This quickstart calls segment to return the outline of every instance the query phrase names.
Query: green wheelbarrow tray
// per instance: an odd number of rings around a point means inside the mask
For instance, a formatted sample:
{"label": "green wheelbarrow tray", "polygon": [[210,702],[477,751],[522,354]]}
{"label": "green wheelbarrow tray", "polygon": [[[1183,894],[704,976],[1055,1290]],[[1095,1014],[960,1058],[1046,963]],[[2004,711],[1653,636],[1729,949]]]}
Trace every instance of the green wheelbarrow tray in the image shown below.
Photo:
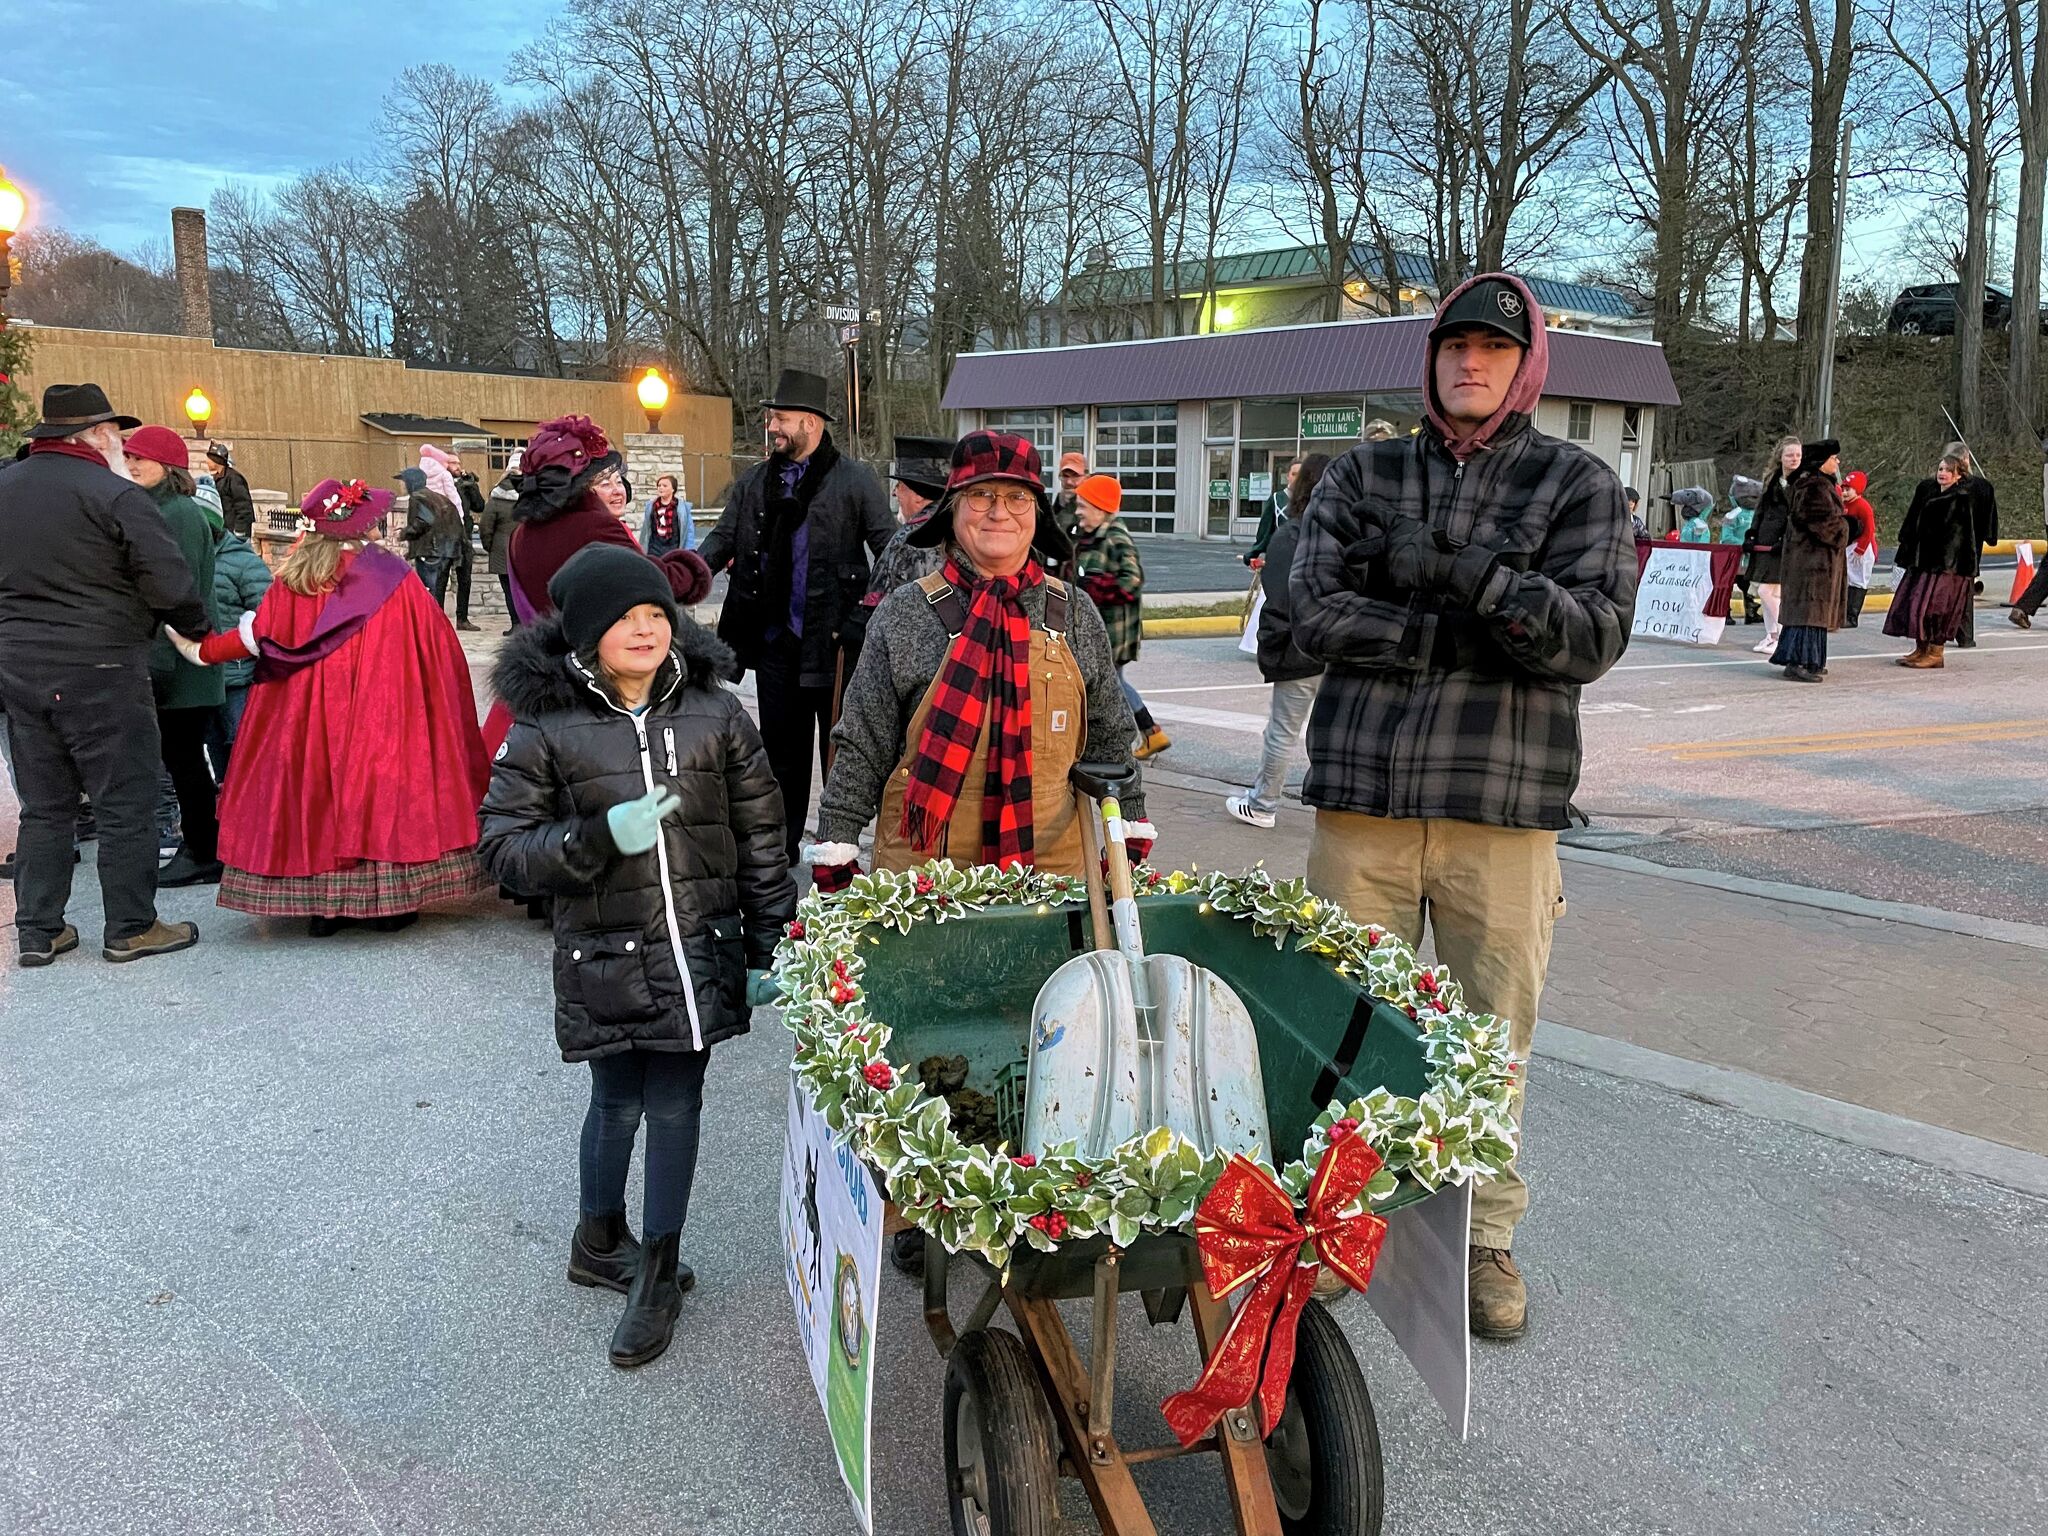
{"label": "green wheelbarrow tray", "polygon": [[[1418,1025],[1401,1010],[1369,997],[1326,959],[1259,935],[1249,920],[1215,910],[1196,895],[1146,897],[1141,904],[1148,952],[1181,954],[1218,974],[1244,1000],[1257,1034],[1274,1145],[1264,1155],[1276,1169],[1300,1157],[1311,1126],[1330,1102],[1361,1097],[1379,1086],[1401,1096],[1421,1096],[1428,1084]],[[866,954],[863,982],[874,1016],[892,1021],[894,1060],[907,1065],[933,1055],[966,1057],[970,1083],[992,1087],[1023,1055],[1037,989],[1060,964],[1092,947],[1087,908],[1079,903],[1064,907],[997,906],[940,924],[917,924],[907,933],[873,929],[879,943]],[[1098,1236],[1045,1253],[1021,1244],[1014,1252],[1010,1288],[1026,1295],[1051,1299],[1087,1298],[1098,1288],[1098,1261],[1112,1250],[1108,1237]],[[1185,1284],[1195,1257],[1190,1233],[1148,1234],[1118,1258],[1120,1290],[1169,1291]],[[1374,1208],[1381,1213],[1421,1200],[1432,1191],[1405,1176],[1397,1192]],[[927,1239],[929,1294],[943,1300],[944,1249]],[[950,1346],[950,1328],[927,1310],[942,1351]]]}

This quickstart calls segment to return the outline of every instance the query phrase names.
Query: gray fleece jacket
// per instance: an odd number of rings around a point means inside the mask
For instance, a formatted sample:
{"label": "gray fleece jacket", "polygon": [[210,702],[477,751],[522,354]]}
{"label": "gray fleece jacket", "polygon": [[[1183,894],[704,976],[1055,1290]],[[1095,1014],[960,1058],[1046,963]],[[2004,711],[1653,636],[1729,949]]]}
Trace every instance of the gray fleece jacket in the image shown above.
{"label": "gray fleece jacket", "polygon": [[[857,668],[845,688],[840,719],[832,735],[836,753],[819,804],[819,844],[856,844],[864,827],[877,816],[887,778],[904,756],[909,722],[945,660],[952,641],[919,588],[912,584],[895,589],[875,610]],[[1080,665],[1087,692],[1087,731],[1084,760],[1133,765],[1135,721],[1118,681],[1103,620],[1084,594],[1073,588],[1067,642]],[[1021,599],[1035,629],[1044,617],[1045,587],[1028,588]],[[1122,800],[1129,821],[1146,820],[1142,781]]]}

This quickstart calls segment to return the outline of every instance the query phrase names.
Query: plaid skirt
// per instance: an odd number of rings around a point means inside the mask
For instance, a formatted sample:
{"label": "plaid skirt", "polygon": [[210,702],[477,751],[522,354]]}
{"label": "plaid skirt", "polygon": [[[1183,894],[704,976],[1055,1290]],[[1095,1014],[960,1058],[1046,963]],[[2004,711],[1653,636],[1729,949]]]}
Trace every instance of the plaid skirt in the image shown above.
{"label": "plaid skirt", "polygon": [[218,906],[265,917],[305,916],[371,918],[414,912],[432,903],[465,898],[489,887],[473,847],[452,851],[428,863],[408,864],[360,861],[345,869],[318,875],[294,877],[262,876],[228,865],[219,886]]}

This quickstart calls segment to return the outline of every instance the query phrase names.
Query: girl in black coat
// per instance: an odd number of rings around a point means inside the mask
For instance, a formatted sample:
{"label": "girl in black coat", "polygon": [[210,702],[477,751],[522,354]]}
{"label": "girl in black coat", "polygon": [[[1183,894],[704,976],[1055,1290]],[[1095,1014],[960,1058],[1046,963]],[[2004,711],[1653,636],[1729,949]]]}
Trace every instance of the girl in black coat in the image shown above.
{"label": "girl in black coat", "polygon": [[1744,545],[1747,556],[1745,580],[1758,599],[1767,628],[1766,636],[1753,649],[1760,654],[1772,654],[1780,638],[1781,560],[1789,525],[1790,479],[1801,463],[1802,445],[1798,437],[1781,437],[1762,476],[1762,488]]}
{"label": "girl in black coat", "polygon": [[1964,616],[1972,604],[1980,554],[1977,515],[1966,481],[1966,465],[1956,454],[1943,456],[1934,475],[1918,484],[1901,529],[1894,563],[1901,576],[1883,628],[1886,634],[1914,639],[1915,649],[1897,664],[1916,669],[1942,668],[1944,647],[1959,636]]}
{"label": "girl in black coat", "polygon": [[[480,859],[501,883],[553,896],[556,1037],[565,1060],[590,1062],[593,1086],[581,1144],[581,1217],[570,1247],[569,1279],[626,1293],[629,1301],[610,1343],[613,1364],[636,1367],[663,1353],[693,1273],[678,1257],[697,1155],[699,1114],[709,1046],[749,1029],[749,968],[765,969],[795,906],[795,886],[784,855],[783,804],[754,723],[717,677],[733,665],[729,650],[678,611],[663,571],[636,551],[592,544],[563,566],[546,589],[557,612],[513,636],[496,664],[495,692],[516,714],[481,810]],[[643,1113],[648,1123],[642,1244],[628,1230],[623,1204],[634,1139]]]}

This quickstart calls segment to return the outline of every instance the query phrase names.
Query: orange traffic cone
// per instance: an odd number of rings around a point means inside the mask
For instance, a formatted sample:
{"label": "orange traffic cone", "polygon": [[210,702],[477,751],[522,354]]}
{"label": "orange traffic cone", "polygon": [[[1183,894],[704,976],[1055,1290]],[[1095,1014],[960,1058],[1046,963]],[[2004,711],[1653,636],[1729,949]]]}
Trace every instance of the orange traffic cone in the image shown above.
{"label": "orange traffic cone", "polygon": [[2017,605],[2035,574],[2036,558],[2031,540],[2022,539],[2016,542],[2015,549],[2017,563],[2014,583],[2007,605]]}

